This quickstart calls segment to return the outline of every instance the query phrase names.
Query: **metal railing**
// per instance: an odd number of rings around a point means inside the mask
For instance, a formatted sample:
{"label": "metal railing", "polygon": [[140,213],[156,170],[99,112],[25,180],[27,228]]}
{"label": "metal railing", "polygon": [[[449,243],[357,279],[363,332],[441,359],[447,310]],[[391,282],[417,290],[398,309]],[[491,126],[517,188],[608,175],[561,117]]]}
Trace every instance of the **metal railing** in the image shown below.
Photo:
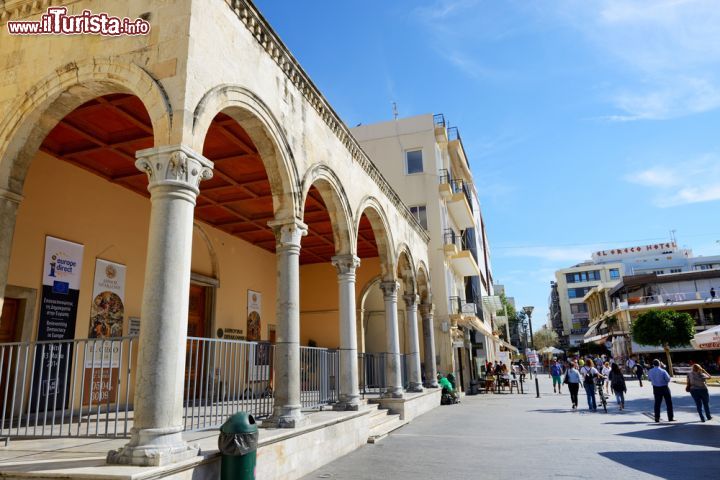
{"label": "metal railing", "polygon": [[434,114],[433,117],[433,122],[435,127],[445,127],[446,125],[444,114]]}
{"label": "metal railing", "polygon": [[132,421],[130,402],[130,390],[133,383],[133,351],[136,347],[137,339],[133,337],[118,337],[110,339],[93,339],[22,342],[0,344],[0,399],[2,403],[2,413],[0,419],[0,437],[70,437],[74,436],[117,437],[127,437]]}
{"label": "metal railing", "polygon": [[185,430],[199,430],[217,427],[223,423],[228,416],[239,411],[246,411],[259,418],[267,417],[272,413],[273,407],[274,345],[268,343],[191,337],[187,337],[184,391],[184,406],[183,421]]}
{"label": "metal railing", "polygon": [[447,131],[448,133],[448,140],[452,141],[455,140],[461,140],[458,127],[454,126],[455,127],[448,127]]}
{"label": "metal railing", "polygon": [[[0,438],[61,437],[128,437],[133,425],[133,397],[138,337],[119,337],[115,338],[0,343]],[[183,383],[183,426],[186,431],[216,428],[230,415],[239,411],[246,411],[261,419],[272,415],[273,403],[275,346],[271,343],[188,337],[186,346],[185,377]],[[320,348],[300,347],[301,402],[304,409],[313,409],[338,401],[339,379],[339,357],[337,351]]]}
{"label": "metal railing", "polygon": [[706,302],[710,303],[715,302],[720,303],[720,297],[714,297],[709,290],[701,291],[695,291],[668,293],[664,293],[642,296],[629,296],[626,300],[622,301],[618,299],[614,299],[614,308],[618,308],[640,306],[654,304],[669,304],[677,302]]}
{"label": "metal railing", "polygon": [[360,391],[363,396],[370,393],[381,393],[385,388],[387,384],[386,379],[386,353],[358,353],[359,369],[359,373]]}
{"label": "metal railing", "polygon": [[310,409],[337,402],[339,390],[339,354],[337,350],[329,350],[324,348],[310,347],[300,347],[300,360],[301,404],[304,409]]}

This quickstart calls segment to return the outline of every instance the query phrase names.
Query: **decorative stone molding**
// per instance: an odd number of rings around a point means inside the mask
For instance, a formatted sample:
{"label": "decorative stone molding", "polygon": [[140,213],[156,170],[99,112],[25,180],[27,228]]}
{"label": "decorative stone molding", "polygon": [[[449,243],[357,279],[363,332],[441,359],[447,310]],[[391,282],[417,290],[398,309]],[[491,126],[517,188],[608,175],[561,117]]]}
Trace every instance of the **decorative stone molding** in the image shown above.
{"label": "decorative stone molding", "polygon": [[0,25],[5,24],[8,20],[24,18],[46,11],[48,7],[61,4],[64,5],[75,3],[80,0],[5,0],[0,7]]}
{"label": "decorative stone molding", "polygon": [[226,4],[230,7],[253,36],[313,108],[346,148],[352,157],[365,171],[391,201],[406,220],[427,244],[430,238],[428,233],[420,224],[354,138],[347,127],[330,105],[279,37],[250,0],[225,0]]}
{"label": "decorative stone molding", "polygon": [[183,145],[175,145],[141,150],[136,153],[136,167],[148,175],[149,183],[148,189],[152,190],[155,186],[168,185],[189,189],[198,195],[200,182],[212,178],[213,174],[212,169],[214,165],[211,161]]}

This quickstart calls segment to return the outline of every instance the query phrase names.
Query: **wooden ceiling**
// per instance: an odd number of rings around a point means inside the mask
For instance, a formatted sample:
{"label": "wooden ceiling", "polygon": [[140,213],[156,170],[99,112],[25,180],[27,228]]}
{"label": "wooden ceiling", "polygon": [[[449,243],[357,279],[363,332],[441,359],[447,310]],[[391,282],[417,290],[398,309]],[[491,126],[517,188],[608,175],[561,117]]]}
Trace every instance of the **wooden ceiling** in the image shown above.
{"label": "wooden ceiling", "polygon": [[[252,141],[240,125],[230,117],[221,113],[216,116],[207,133],[202,154],[214,162],[214,177],[201,184],[195,212],[196,218],[268,251],[275,252],[275,236],[267,224],[273,217],[272,193],[267,175],[259,154]],[[114,94],[96,98],[82,105],[66,116],[48,135],[41,146],[42,151],[93,173],[148,198],[146,174],[137,170],[134,165],[136,150],[153,147],[151,120],[140,100],[133,95]],[[309,228],[308,236],[303,237],[300,262],[304,264],[328,262],[335,252],[332,228],[328,211],[319,192],[313,186],[306,200],[304,219]],[[358,254],[361,258],[378,256],[374,234],[367,217],[363,216],[360,223]]]}

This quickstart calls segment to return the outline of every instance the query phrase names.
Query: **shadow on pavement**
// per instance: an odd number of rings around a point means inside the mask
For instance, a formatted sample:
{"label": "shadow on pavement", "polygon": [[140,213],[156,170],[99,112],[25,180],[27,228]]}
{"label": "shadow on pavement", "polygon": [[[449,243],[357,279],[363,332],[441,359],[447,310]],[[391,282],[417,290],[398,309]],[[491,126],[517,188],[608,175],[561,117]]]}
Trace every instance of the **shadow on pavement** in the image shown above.
{"label": "shadow on pavement", "polygon": [[[622,436],[679,443],[687,445],[694,445],[720,448],[720,425],[702,424],[671,424],[666,426],[618,434]],[[720,462],[716,466],[720,469]]]}
{"label": "shadow on pavement", "polygon": [[720,463],[720,452],[707,451],[699,452],[678,451],[672,452],[658,452],[636,451],[634,452],[602,452],[598,454],[602,456],[630,468],[668,480],[683,480],[705,478],[718,478],[717,468]]}

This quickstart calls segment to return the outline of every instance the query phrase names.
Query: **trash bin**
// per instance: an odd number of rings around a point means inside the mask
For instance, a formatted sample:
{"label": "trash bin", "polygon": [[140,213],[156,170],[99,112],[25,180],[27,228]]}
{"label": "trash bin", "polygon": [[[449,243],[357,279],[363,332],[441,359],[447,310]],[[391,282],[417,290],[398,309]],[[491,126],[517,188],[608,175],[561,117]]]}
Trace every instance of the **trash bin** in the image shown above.
{"label": "trash bin", "polygon": [[230,417],[220,428],[221,432],[218,441],[218,445],[221,455],[221,480],[255,480],[256,453],[258,440],[258,428],[253,416],[245,412],[238,412]]}

